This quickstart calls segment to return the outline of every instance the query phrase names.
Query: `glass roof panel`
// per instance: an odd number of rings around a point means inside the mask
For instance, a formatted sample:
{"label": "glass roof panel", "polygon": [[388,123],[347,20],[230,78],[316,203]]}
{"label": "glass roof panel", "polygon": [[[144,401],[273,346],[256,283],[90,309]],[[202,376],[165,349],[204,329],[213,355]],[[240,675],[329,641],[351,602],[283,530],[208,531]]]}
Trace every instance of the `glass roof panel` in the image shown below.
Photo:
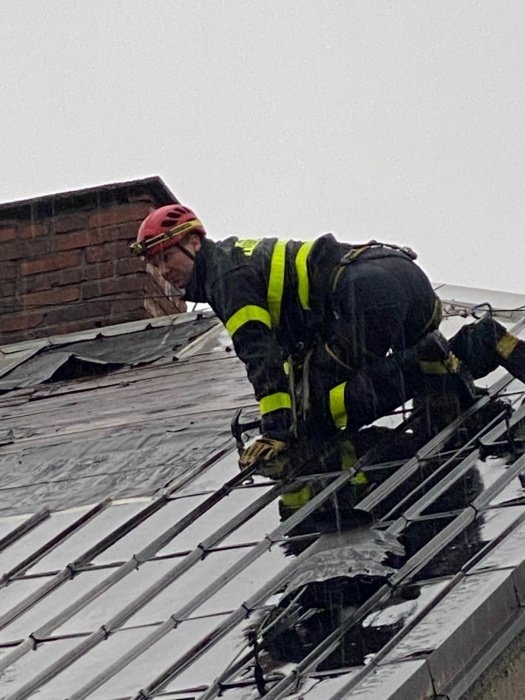
{"label": "glass roof panel", "polygon": [[250,649],[247,634],[253,626],[252,620],[244,620],[217,643],[213,645],[184,670],[168,683],[165,689],[168,691],[181,690],[204,684],[209,685],[233,662]]}
{"label": "glass roof panel", "polygon": [[[40,600],[0,631],[0,643],[20,638],[26,638],[78,599],[107,576],[109,572],[105,570],[83,571],[51,592],[51,593]],[[30,583],[38,583],[38,587],[43,586],[50,578],[39,578],[14,581],[8,588],[18,586],[23,587]],[[101,619],[111,614],[111,610],[104,606],[104,601],[97,599],[97,604],[99,608]],[[84,632],[89,630],[77,628],[73,632]],[[55,630],[54,635],[59,634]]]}
{"label": "glass roof panel", "polygon": [[[266,552],[251,564],[245,567],[236,575],[234,579],[225,585],[207,601],[202,604],[191,616],[206,615],[228,610],[234,610],[259,590],[267,582],[290,564],[290,559],[281,545],[274,545],[270,550]],[[234,551],[243,552],[243,550],[230,550]]]}
{"label": "glass roof panel", "polygon": [[[166,669],[178,658],[212,631],[225,618],[219,617],[207,617],[194,620],[190,620],[182,623],[151,646],[144,649],[143,653],[88,696],[92,700],[112,700],[117,697],[135,694],[146,686]],[[102,643],[92,654],[92,659],[88,661],[91,669],[103,670],[106,666],[105,660],[109,658],[116,659],[119,655],[121,650],[114,647],[112,655],[108,653],[109,649],[104,651]],[[124,653],[124,646],[120,640],[124,635],[135,634],[139,630],[125,630],[111,636],[114,645],[121,644]],[[142,639],[146,641],[146,636],[151,633],[153,628],[140,628]],[[89,676],[83,673],[83,678]],[[126,649],[131,645],[126,644]],[[97,675],[93,673],[91,677]]]}
{"label": "glass roof panel", "polygon": [[220,547],[232,546],[240,544],[258,542],[267,534],[271,532],[281,524],[279,516],[277,500],[274,500],[245,523],[239,527],[230,535],[221,542]]}
{"label": "glass roof panel", "polygon": [[[270,487],[259,487],[255,488],[237,488],[204,513],[159,552],[160,555],[173,553],[193,549],[215,532],[232,518],[243,510],[251,503],[262,496]],[[259,531],[258,541],[264,536],[264,532]],[[231,541],[243,542],[238,536]],[[222,542],[219,546],[225,546]]]}
{"label": "glass roof panel", "polygon": [[140,500],[124,503],[114,504],[105,509],[70,536],[61,544],[44,557],[34,566],[29,569],[27,573],[35,573],[63,569],[67,564],[72,562],[134,515],[148,506],[148,500]]}
{"label": "glass roof panel", "polygon": [[204,500],[204,496],[194,496],[185,498],[178,498],[168,502],[109,548],[93,559],[95,564],[110,563],[129,560],[132,555],[139,552],[200,504]]}
{"label": "glass roof panel", "polygon": [[31,530],[0,553],[0,575],[6,573],[19,563],[35,552],[63,530],[72,524],[86,512],[89,508],[82,508],[69,511],[65,511],[54,513],[48,518],[44,520],[35,528]]}
{"label": "glass roof panel", "polygon": [[[78,639],[69,638],[50,641],[39,644],[35,650],[28,653],[23,656],[2,673],[1,679],[2,685],[2,697],[6,698],[13,694],[28,682],[69,651],[78,643]],[[38,697],[38,700],[57,700],[58,696],[51,696],[40,691],[36,694],[33,694],[29,697]]]}
{"label": "glass roof panel", "polygon": [[[69,697],[83,685],[91,680],[103,669],[152,632],[151,628],[139,628],[112,635],[68,665],[64,667],[63,671],[49,681],[30,697],[38,698],[38,700],[62,700]],[[127,693],[120,691],[115,691],[112,696],[95,694],[93,697],[99,698],[118,697],[122,698]],[[67,639],[69,648],[73,648],[82,641],[77,638]],[[128,668],[133,669],[133,664]]]}
{"label": "glass roof panel", "polygon": [[[154,620],[165,620],[171,615],[176,613],[197,596],[214,581],[218,581],[225,572],[239,561],[247,551],[243,549],[236,549],[214,552],[208,555],[161,592],[149,603],[140,610],[127,622],[126,626],[141,624]],[[236,599],[226,600],[222,609],[217,606],[212,610],[213,614],[220,613],[237,608],[242,602],[239,595]],[[199,611],[199,615],[204,615],[209,613]],[[171,560],[174,566],[177,560]]]}

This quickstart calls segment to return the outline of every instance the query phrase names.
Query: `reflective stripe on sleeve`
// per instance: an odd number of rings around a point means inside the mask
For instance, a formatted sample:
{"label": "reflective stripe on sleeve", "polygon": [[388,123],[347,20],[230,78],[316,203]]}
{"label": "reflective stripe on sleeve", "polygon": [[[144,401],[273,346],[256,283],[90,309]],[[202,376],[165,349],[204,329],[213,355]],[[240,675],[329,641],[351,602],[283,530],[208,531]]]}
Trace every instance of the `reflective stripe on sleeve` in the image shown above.
{"label": "reflective stripe on sleeve", "polygon": [[345,395],[346,381],[330,390],[329,395],[330,412],[333,420],[336,427],[342,430],[347,427],[348,419],[345,403]]}
{"label": "reflective stripe on sleeve", "polygon": [[297,253],[295,261],[298,289],[298,296],[301,307],[305,310],[310,310],[309,293],[309,281],[307,269],[307,260],[311,249],[315,242],[313,241],[302,244]]}
{"label": "reflective stripe on sleeve", "polygon": [[284,285],[286,248],[287,241],[277,241],[274,247],[271,260],[268,288],[268,303],[273,329],[277,328],[279,325],[280,316]]}
{"label": "reflective stripe on sleeve", "polygon": [[505,359],[507,359],[518,344],[518,338],[507,332],[499,339],[496,345],[496,350],[499,355]]}
{"label": "reflective stripe on sleeve", "polygon": [[291,409],[292,406],[290,394],[286,392],[279,392],[263,397],[259,402],[259,406],[261,415],[264,415],[273,411],[281,409]]}
{"label": "reflective stripe on sleeve", "polygon": [[262,323],[271,329],[271,318],[269,312],[264,308],[254,305],[248,305],[241,308],[230,317],[225,324],[226,329],[231,336],[245,324],[252,321],[257,321]]}

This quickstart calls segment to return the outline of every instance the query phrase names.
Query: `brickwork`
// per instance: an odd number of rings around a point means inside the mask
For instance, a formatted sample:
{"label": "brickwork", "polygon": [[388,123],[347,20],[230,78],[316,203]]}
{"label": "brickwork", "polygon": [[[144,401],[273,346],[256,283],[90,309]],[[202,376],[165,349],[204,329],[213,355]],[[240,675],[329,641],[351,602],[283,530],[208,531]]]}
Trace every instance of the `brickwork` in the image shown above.
{"label": "brickwork", "polygon": [[132,257],[129,251],[129,243],[134,239],[138,225],[151,209],[175,199],[157,177],[146,180],[64,194],[0,206],[0,345],[166,314],[184,310],[184,304],[170,298],[170,288],[160,280],[151,276],[142,260]]}

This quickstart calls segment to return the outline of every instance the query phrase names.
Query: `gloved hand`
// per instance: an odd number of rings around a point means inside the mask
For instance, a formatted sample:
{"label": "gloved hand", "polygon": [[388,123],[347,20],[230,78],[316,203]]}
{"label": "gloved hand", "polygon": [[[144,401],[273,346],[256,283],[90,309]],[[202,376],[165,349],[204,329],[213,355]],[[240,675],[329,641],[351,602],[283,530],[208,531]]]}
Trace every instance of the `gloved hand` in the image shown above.
{"label": "gloved hand", "polygon": [[239,467],[241,471],[251,468],[257,463],[261,466],[257,469],[257,473],[273,478],[278,478],[283,475],[289,460],[286,453],[287,443],[281,440],[263,437],[257,440],[244,450],[239,459]]}

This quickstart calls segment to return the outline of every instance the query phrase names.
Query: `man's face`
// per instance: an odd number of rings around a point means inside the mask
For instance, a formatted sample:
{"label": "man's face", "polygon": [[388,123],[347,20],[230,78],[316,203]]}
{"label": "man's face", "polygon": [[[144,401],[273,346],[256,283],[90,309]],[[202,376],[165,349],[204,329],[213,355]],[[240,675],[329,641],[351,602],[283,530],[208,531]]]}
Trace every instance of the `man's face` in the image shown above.
{"label": "man's face", "polygon": [[191,278],[194,266],[194,262],[177,246],[171,246],[170,248],[163,250],[149,258],[149,262],[156,266],[161,274],[170,284],[179,289],[184,290]]}

